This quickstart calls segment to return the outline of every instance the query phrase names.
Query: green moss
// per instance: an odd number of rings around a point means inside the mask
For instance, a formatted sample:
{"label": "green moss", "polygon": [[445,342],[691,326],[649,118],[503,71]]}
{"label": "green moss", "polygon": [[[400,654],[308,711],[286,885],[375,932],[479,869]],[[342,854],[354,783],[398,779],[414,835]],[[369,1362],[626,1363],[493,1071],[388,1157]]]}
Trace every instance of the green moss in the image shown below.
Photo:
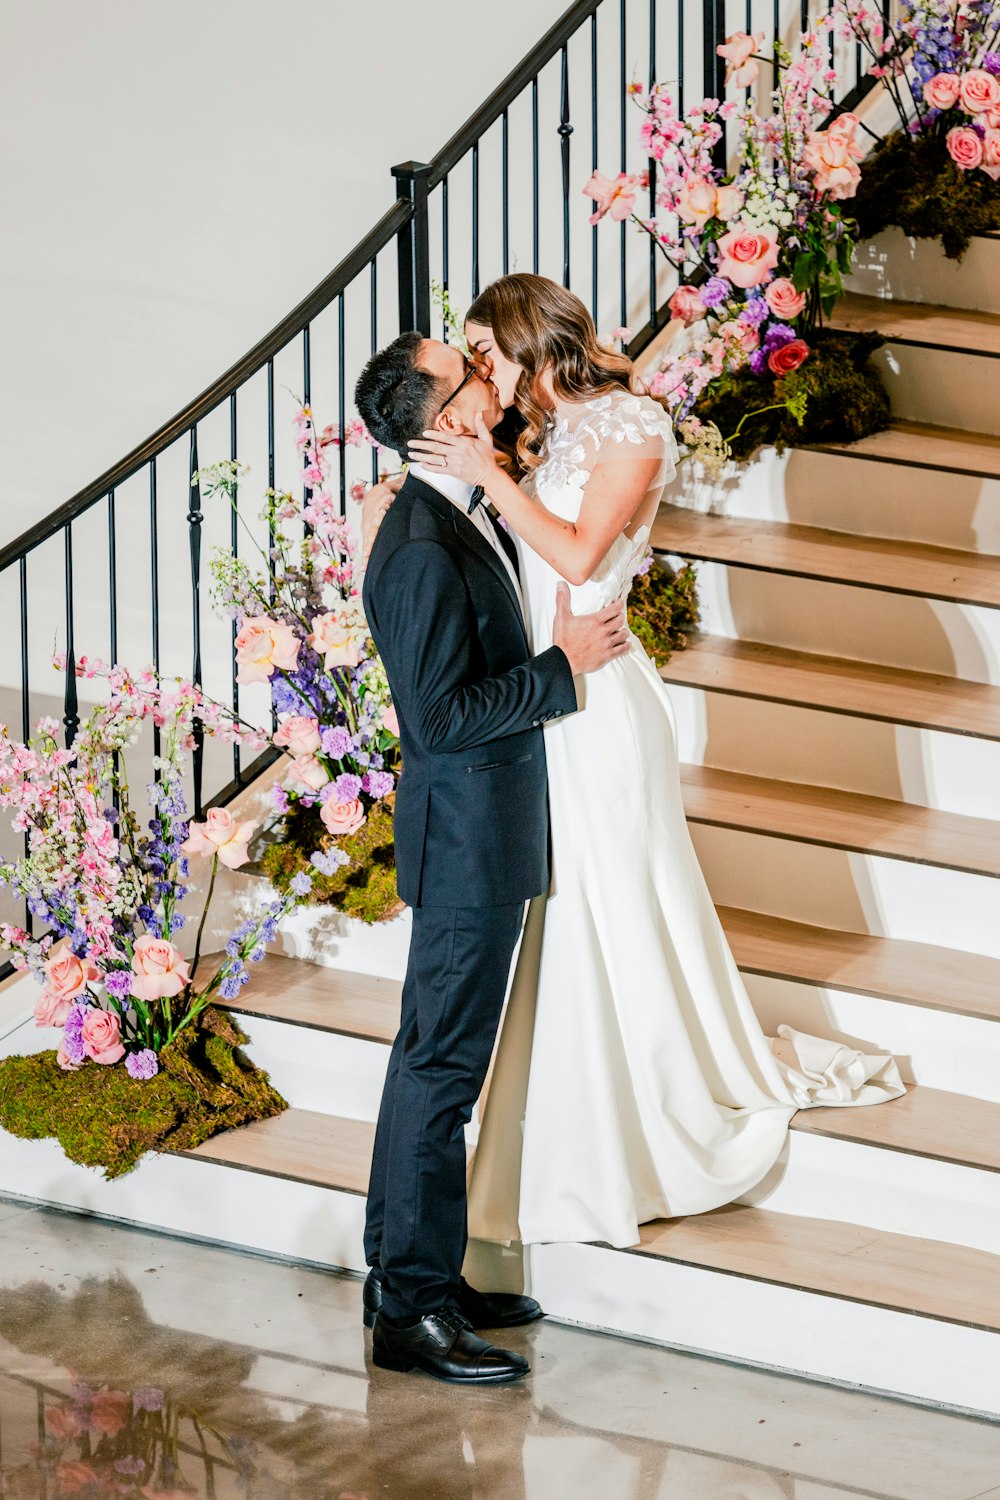
{"label": "green moss", "polygon": [[54,1050],[0,1060],[0,1126],[13,1135],[30,1139],[56,1137],[70,1160],[86,1166],[102,1167],[108,1180],[130,1171],[146,1151],[189,1150],[221,1131],[281,1113],[287,1106],[265,1075],[239,1049],[247,1039],[228,1017],[209,1008],[160,1053],[160,1071],[151,1081],[132,1080],[123,1066],[101,1067],[90,1063],[75,1073],[60,1070]]}
{"label": "green moss", "polygon": [[[888,427],[890,419],[889,397],[870,356],[885,340],[877,333],[848,333],[822,328],[810,335],[811,354],[799,369],[783,377],[758,376],[746,367],[721,379],[696,402],[695,413],[701,420],[714,422],[730,441],[734,458],[747,459],[759,446],[798,447],[830,442],[851,442]],[[807,399],[804,420],[801,426],[786,409],[764,411],[746,421],[736,437],[731,438],[745,414],[804,393]]]}
{"label": "green moss", "polygon": [[899,131],[885,139],[865,160],[857,195],[850,205],[865,240],[893,225],[914,238],[938,238],[948,258],[960,259],[974,235],[1000,231],[1000,185],[979,169],[968,171],[958,168],[949,156],[943,138],[925,134],[914,138]]}
{"label": "green moss", "polygon": [[332,842],[316,808],[298,808],[284,819],[275,842],[268,845],[261,858],[260,866],[280,892],[286,891],[295,873],[306,871],[314,878],[306,903],[331,905],[368,924],[384,921],[402,910],[396,887],[392,816],[392,797],[373,805],[363,826],[356,834],[335,841],[350,857],[350,863],[330,876],[324,876],[308,862],[313,851],[330,847]]}
{"label": "green moss", "polygon": [[661,557],[655,557],[648,572],[634,580],[629,597],[628,613],[629,625],[657,666],[665,665],[674,650],[681,649],[687,644],[687,636],[698,624],[700,614],[694,566],[687,564],[676,571]]}

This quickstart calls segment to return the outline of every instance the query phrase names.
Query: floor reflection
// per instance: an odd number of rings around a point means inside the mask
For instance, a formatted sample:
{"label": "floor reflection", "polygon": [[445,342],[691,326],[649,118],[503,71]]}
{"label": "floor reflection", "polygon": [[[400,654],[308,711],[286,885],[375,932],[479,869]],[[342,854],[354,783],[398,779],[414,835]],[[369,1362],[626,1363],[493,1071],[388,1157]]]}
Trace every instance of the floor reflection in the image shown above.
{"label": "floor reflection", "polygon": [[[360,1282],[45,1212],[16,1210],[0,1204],[0,1400],[0,1496],[8,1500],[377,1500],[824,1500],[905,1495],[906,1500],[965,1500],[1000,1484],[1000,1432],[955,1418],[936,1416],[547,1323],[509,1336],[534,1362],[530,1381],[506,1388],[462,1390],[371,1369],[360,1324]],[[939,1458],[900,1464],[900,1455],[923,1439]],[[880,1468],[876,1438],[891,1457]]]}

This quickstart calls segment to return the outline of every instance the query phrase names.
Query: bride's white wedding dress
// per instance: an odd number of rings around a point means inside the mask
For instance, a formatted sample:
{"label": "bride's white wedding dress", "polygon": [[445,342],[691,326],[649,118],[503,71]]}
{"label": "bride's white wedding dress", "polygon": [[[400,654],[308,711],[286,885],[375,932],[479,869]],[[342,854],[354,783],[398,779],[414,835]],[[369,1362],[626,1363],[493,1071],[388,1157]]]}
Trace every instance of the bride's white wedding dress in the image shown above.
{"label": "bride's white wedding dress", "polygon": [[[584,710],[546,727],[553,864],[552,895],[531,905],[500,1039],[469,1185],[470,1233],[502,1241],[602,1241],[619,1247],[637,1243],[639,1224],[653,1219],[704,1212],[735,1199],[764,1179],[781,1152],[791,1115],[808,1104],[865,1104],[903,1093],[895,1063],[785,1029],[773,1044],[762,1033],[725,937],[690,840],[683,806],[671,705],[654,666],[634,637],[629,652],[584,680]],[[677,458],[669,421],[657,402],[623,392],[559,407],[538,468],[525,480],[530,494],[563,519],[576,519],[590,473],[598,463],[659,454],[662,466],[642,513],[651,516]],[[591,580],[571,591],[574,612],[591,612],[625,594],[648,548],[649,525],[619,538]],[[551,645],[557,572],[518,540],[522,590],[535,653]]]}

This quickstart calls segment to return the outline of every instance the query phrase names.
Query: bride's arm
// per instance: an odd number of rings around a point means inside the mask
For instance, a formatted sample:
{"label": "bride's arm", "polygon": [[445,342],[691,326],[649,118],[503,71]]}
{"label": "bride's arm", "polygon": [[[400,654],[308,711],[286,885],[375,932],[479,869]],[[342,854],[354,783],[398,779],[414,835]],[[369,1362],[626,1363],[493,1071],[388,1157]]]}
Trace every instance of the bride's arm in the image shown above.
{"label": "bride's arm", "polygon": [[588,479],[579,515],[575,521],[563,520],[529,497],[497,463],[488,432],[482,427],[478,437],[447,434],[437,430],[408,446],[428,466],[483,487],[486,495],[511,528],[569,583],[579,585],[589,580],[609,551],[613,542],[632,523],[661,467],[660,457],[637,458],[632,462],[598,463]]}

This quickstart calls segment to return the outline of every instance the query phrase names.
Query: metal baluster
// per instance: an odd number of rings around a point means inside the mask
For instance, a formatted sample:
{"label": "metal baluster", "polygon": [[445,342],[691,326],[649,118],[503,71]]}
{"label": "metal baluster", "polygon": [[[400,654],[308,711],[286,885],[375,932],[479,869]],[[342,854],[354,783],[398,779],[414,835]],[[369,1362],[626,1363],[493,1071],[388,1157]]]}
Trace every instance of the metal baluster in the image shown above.
{"label": "metal baluster", "polygon": [[[591,39],[591,143],[592,171],[598,171],[598,130],[599,126],[598,113],[598,33],[597,10],[590,17]],[[598,225],[594,224],[591,231],[591,290],[592,312],[596,324],[599,316],[599,282]],[[652,6],[657,0],[650,0]]]}
{"label": "metal baluster", "polygon": [[539,116],[538,79],[536,75],[532,80],[532,152],[533,164],[532,187],[533,237],[533,270],[536,275],[539,269],[540,220],[539,215]]}
{"label": "metal baluster", "polygon": [[568,55],[568,45],[563,45],[561,57],[560,121],[557,132],[560,138],[563,202],[563,286],[570,287],[570,217],[569,196],[570,174],[570,139],[573,129],[570,118]]}
{"label": "metal baluster", "polygon": [[[237,671],[235,640],[238,632],[237,622],[234,618],[231,622],[231,699],[233,714],[238,718],[240,698]],[[238,500],[238,482],[235,478],[230,515],[230,544],[233,555],[238,556],[239,547]],[[237,393],[233,392],[230,397],[230,458],[234,465],[238,461]],[[242,785],[242,757],[240,744],[233,743],[233,774],[236,785]]]}
{"label": "metal baluster", "polygon": [[[29,738],[31,726],[30,703],[30,681],[28,628],[27,573],[27,556],[22,555],[19,561],[20,620],[21,676],[21,727],[22,739],[26,744]],[[26,901],[25,903],[24,926],[30,935],[33,931],[33,916]],[[28,857],[30,850],[28,831],[24,832],[23,839],[24,855]]]}
{"label": "metal baluster", "polygon": [[[189,477],[187,515],[191,581],[193,654],[192,659],[192,680],[200,687],[202,680],[201,625],[200,591],[201,585],[201,564],[202,516],[200,482],[191,482]],[[202,815],[202,792],[204,749],[204,733],[199,723],[194,728],[194,746],[192,761],[195,818]],[[195,425],[190,430],[189,476],[193,476],[199,469],[197,429]]]}
{"label": "metal baluster", "polygon": [[[268,360],[266,382],[267,406],[268,478],[268,488],[273,491],[275,484],[276,469],[275,450],[275,386],[274,367],[273,358]],[[275,595],[273,550],[275,546],[276,536],[273,523],[269,521],[268,530],[269,599],[273,602]],[[272,728],[276,726],[276,715],[272,707]]]}
{"label": "metal baluster", "polygon": [[[726,23],[725,16],[725,0],[703,0],[704,80],[705,96],[723,100],[725,96],[725,60],[718,55],[717,48],[724,40]],[[724,134],[714,149],[713,159],[718,167],[724,168],[726,163],[726,149]]]}
{"label": "metal baluster", "polygon": [[[159,676],[160,666],[159,595],[158,505],[157,500],[157,466],[155,456],[149,463],[150,568],[151,616],[151,646],[154,669]],[[153,744],[154,756],[159,756],[161,745],[160,728],[153,726]],[[155,779],[159,779],[158,769],[155,773]]]}
{"label": "metal baluster", "polygon": [[[307,323],[302,332],[303,344],[303,404],[307,407],[311,406],[311,327]],[[311,497],[312,491],[310,487],[303,485],[303,504],[308,504]],[[312,529],[308,524],[304,527],[306,535],[310,534]],[[307,467],[307,461],[303,453],[303,468]]]}
{"label": "metal baluster", "polygon": [[[649,320],[650,326],[654,331],[658,328],[657,267],[657,248],[655,240],[650,237],[649,250],[649,303],[650,307]],[[649,53],[648,98],[651,94],[656,80],[657,29],[656,24],[656,0],[649,0]],[[651,221],[656,218],[656,180],[657,164],[655,158],[648,159],[649,189],[649,213]]]}
{"label": "metal baluster", "polygon": [[[677,69],[677,104],[678,114],[682,116],[684,112],[685,88],[685,4],[679,4],[677,12],[678,60]],[[651,0],[655,4],[657,0]],[[780,1],[775,0],[776,5]]]}
{"label": "metal baluster", "polygon": [[[619,28],[620,32],[620,171],[625,173],[627,165],[627,0],[620,0]],[[620,324],[625,327],[628,322],[627,273],[627,220],[620,224]]]}
{"label": "metal baluster", "polygon": [[109,620],[110,654],[111,663],[116,664],[118,656],[118,619],[117,574],[116,507],[115,492],[112,488],[108,495],[108,549],[109,571]]}
{"label": "metal baluster", "polygon": [[473,144],[471,156],[472,187],[472,297],[477,297],[480,290],[480,252],[479,233],[480,211],[480,150],[478,141]]}
{"label": "metal baluster", "polygon": [[801,0],[800,16],[801,30],[806,32],[809,22],[809,0]]}
{"label": "metal baluster", "polygon": [[[442,285],[444,292],[448,294],[450,269],[449,192],[449,180],[447,174],[442,181]],[[449,342],[450,331],[442,308],[443,339],[445,343]]]}
{"label": "metal baluster", "polygon": [[65,744],[68,749],[74,741],[79,725],[79,721],[75,650],[74,619],[72,522],[63,527],[64,543],[65,596],[66,614],[66,683],[64,693],[64,714],[63,719]]}
{"label": "metal baluster", "polygon": [[428,164],[411,161],[392,167],[392,173],[397,185],[397,199],[410,205],[412,211],[397,236],[400,331],[416,330],[429,337],[431,332],[428,200],[428,179],[431,168]]}
{"label": "metal baluster", "polygon": [[345,296],[342,291],[338,299],[338,419],[341,438],[339,450],[339,478],[340,512],[342,517],[346,517],[347,510],[346,459],[347,448],[346,439],[345,330]]}
{"label": "metal baluster", "polygon": [[508,110],[504,109],[502,116],[502,163],[501,180],[502,202],[502,260],[503,274],[507,275],[509,271],[509,250],[510,246],[509,223],[509,117]]}
{"label": "metal baluster", "polygon": [[[378,312],[377,289],[377,256],[370,262],[370,345],[372,354],[376,353],[378,346]],[[372,484],[378,483],[378,450],[373,446],[371,450]]]}

